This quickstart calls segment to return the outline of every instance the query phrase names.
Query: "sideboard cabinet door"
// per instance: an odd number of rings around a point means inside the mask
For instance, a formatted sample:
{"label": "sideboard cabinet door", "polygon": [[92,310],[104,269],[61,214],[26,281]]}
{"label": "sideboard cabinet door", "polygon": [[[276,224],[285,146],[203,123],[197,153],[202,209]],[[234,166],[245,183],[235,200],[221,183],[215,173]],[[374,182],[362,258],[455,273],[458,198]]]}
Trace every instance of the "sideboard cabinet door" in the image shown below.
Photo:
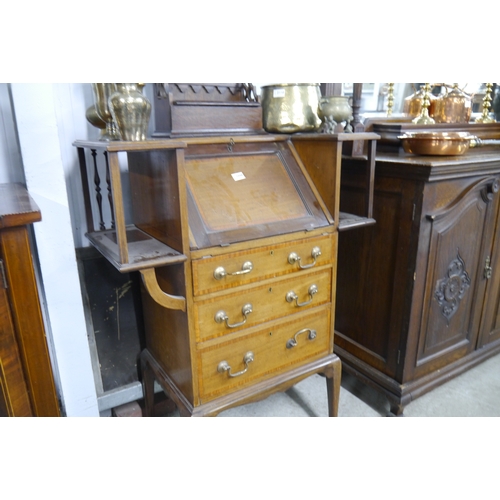
{"label": "sideboard cabinet door", "polygon": [[[482,348],[500,342],[500,216],[499,209],[497,209],[497,216],[494,227],[495,231],[492,248],[485,258],[483,274],[483,278],[486,282],[486,297],[477,348]],[[499,201],[496,205],[500,205]]]}
{"label": "sideboard cabinet door", "polygon": [[[461,358],[475,349],[477,341],[486,285],[485,272],[485,261],[491,250],[492,235],[496,219],[497,203],[497,179],[488,177],[474,180],[466,184],[457,181],[448,185],[437,183],[429,187],[428,200],[440,200],[448,194],[449,202],[433,211],[424,206],[416,276],[425,276],[422,302],[414,300],[413,318],[411,327],[419,332],[414,376],[423,376]],[[416,287],[415,292],[420,295],[423,291]]]}

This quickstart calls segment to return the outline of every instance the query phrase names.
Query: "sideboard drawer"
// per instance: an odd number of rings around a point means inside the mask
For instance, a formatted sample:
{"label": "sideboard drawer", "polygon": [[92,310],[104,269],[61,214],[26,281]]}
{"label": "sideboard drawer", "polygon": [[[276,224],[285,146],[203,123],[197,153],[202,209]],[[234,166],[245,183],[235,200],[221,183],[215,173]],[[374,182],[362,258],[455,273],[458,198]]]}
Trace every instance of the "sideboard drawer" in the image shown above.
{"label": "sideboard drawer", "polygon": [[[270,278],[300,271],[304,271],[300,266],[307,268],[317,268],[326,264],[331,264],[332,258],[332,235],[325,235],[314,238],[306,238],[292,242],[262,247],[255,249],[199,259],[192,261],[193,281],[193,287],[194,297]],[[294,256],[300,259],[293,263]]]}
{"label": "sideboard drawer", "polygon": [[194,308],[196,338],[197,342],[232,333],[247,328],[331,302],[331,287],[332,275],[331,268],[324,268],[319,271],[305,273],[272,281],[262,285],[255,285],[241,289],[234,289],[230,292],[196,302]]}
{"label": "sideboard drawer", "polygon": [[288,317],[285,321],[271,322],[246,332],[216,339],[198,345],[199,380],[200,398],[205,402],[259,381],[276,375],[279,370],[288,370],[293,366],[331,353],[330,325],[330,305],[322,307]]}

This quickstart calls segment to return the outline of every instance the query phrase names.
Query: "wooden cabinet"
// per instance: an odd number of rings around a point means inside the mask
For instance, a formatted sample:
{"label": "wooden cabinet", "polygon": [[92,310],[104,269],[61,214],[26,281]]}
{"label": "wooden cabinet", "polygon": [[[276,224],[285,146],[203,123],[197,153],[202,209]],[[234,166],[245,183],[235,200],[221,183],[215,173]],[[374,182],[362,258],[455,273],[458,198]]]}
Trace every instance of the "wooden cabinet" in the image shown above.
{"label": "wooden cabinet", "polygon": [[23,186],[19,184],[0,184],[0,416],[59,416],[59,409],[45,335],[45,330],[40,307],[37,284],[35,278],[28,229],[28,225],[41,220],[40,211]]}
{"label": "wooden cabinet", "polygon": [[[153,380],[157,380],[184,416],[213,416],[230,407],[263,398],[275,391],[282,390],[315,373],[325,373],[330,415],[337,416],[341,365],[333,350],[333,307],[335,295],[338,224],[321,198],[294,146],[287,136],[257,135],[190,137],[147,141],[139,143],[99,143],[77,142],[86,200],[90,241],[122,272],[140,271],[143,283],[142,301],[147,349],[142,352],[143,382],[148,415],[152,410]],[[93,212],[89,186],[107,178],[112,222],[108,228],[102,220],[105,202],[99,196]],[[130,220],[126,220],[119,162],[125,154],[130,184]],[[105,158],[106,173],[95,176],[96,157]],[[339,175],[340,163],[333,162],[330,169],[334,180]],[[338,213],[338,199],[336,195],[333,213]]]}
{"label": "wooden cabinet", "polygon": [[[499,209],[500,159],[492,153],[459,157],[413,157],[395,153],[377,155],[374,198],[374,213],[375,225],[340,234],[337,288],[343,292],[337,295],[335,350],[343,361],[344,368],[366,382],[383,391],[391,402],[391,412],[400,415],[411,400],[500,351],[500,338],[498,308],[500,303],[499,244]],[[344,162],[341,208],[351,212],[363,203],[360,189],[363,173],[357,161]]]}

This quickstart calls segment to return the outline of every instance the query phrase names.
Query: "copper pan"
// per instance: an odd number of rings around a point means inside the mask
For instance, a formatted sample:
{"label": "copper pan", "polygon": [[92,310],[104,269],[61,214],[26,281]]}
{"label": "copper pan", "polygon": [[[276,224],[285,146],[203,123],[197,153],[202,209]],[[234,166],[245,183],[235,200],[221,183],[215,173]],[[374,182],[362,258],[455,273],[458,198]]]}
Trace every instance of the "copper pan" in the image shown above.
{"label": "copper pan", "polygon": [[446,156],[461,155],[467,152],[469,148],[490,145],[500,145],[500,140],[490,139],[481,139],[466,132],[426,132],[408,133],[397,138],[401,140],[405,152],[412,154],[421,155]]}

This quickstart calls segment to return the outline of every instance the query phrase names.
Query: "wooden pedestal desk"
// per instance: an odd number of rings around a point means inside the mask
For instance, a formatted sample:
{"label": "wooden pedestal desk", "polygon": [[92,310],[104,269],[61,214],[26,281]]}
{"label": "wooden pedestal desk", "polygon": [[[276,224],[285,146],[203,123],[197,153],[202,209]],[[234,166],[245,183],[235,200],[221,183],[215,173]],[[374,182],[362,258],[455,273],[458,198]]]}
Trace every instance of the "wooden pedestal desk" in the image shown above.
{"label": "wooden pedestal desk", "polygon": [[59,416],[60,414],[39,300],[38,290],[34,270],[28,230],[28,225],[41,220],[40,211],[23,186],[19,184],[0,184],[0,416]]}
{"label": "wooden pedestal desk", "polygon": [[[90,242],[121,272],[138,271],[142,274],[146,345],[142,356],[143,382],[147,413],[151,414],[155,378],[184,416],[213,416],[230,407],[260,399],[276,391],[282,391],[312,374],[323,373],[326,377],[330,416],[337,416],[341,371],[340,359],[333,353],[339,207],[338,188],[341,152],[335,154],[338,137],[322,138],[317,134],[304,134],[301,144],[330,140],[332,157],[327,162],[332,191],[327,207],[310,176],[315,167],[314,155],[304,150],[303,159],[288,136],[262,134],[245,136],[187,137],[180,139],[158,139],[142,142],[75,142],[79,153]],[[130,200],[125,200],[120,164],[123,172],[128,169]],[[103,221],[106,210],[112,215],[110,228]],[[97,198],[90,197],[91,185],[96,186]],[[107,192],[101,185],[101,179],[107,178]]]}
{"label": "wooden pedestal desk", "polygon": [[[500,351],[500,202],[500,157],[492,151],[478,154],[474,151],[463,156],[449,157],[420,157],[396,153],[377,154],[374,196],[375,225],[339,235],[338,287],[343,293],[337,295],[335,351],[342,359],[344,369],[381,391],[389,398],[392,414],[400,415],[410,401]],[[344,161],[341,205],[344,210],[351,211],[364,203],[361,188],[364,178],[364,166],[355,160]]]}

